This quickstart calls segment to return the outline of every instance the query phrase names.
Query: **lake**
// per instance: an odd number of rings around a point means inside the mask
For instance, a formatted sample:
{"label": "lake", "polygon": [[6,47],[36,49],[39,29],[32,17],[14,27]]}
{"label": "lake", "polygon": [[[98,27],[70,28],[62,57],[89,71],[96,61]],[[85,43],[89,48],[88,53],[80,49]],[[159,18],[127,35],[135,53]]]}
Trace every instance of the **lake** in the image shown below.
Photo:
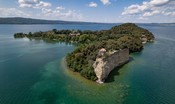
{"label": "lake", "polygon": [[76,46],[72,44],[40,40],[18,39],[13,39],[13,34],[17,32],[22,32],[29,33],[27,32],[45,31],[53,29],[70,29],[93,30],[109,29],[116,24],[90,24],[82,25],[78,24],[65,25],[0,25],[0,104],[175,104],[175,56],[175,26],[171,25],[139,24],[139,26],[147,29],[153,33],[156,37],[155,42],[146,44],[143,51],[139,53],[135,53],[130,55],[133,59],[132,61],[125,65],[118,71],[113,71],[110,76],[107,83],[101,85],[82,78],[79,74],[68,71],[64,63],[64,59],[66,55],[74,50]]}

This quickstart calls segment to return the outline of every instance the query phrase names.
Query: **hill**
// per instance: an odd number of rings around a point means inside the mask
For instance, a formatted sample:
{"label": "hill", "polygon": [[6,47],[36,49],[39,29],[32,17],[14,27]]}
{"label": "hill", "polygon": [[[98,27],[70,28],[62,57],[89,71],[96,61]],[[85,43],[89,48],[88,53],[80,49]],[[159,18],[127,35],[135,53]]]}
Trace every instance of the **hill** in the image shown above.
{"label": "hill", "polygon": [[69,21],[55,20],[49,20],[37,19],[27,18],[17,17],[14,17],[10,18],[0,18],[0,24],[71,24],[76,23],[77,24],[82,23],[80,24],[85,23],[91,23],[89,22],[81,22]]}
{"label": "hill", "polygon": [[79,43],[79,45],[72,53],[68,54],[66,59],[68,67],[73,71],[81,73],[81,75],[87,78],[87,79],[96,80],[97,78],[94,72],[94,70],[92,66],[95,61],[98,54],[99,50],[103,48],[107,51],[112,51],[116,50],[129,49],[130,54],[131,53],[135,52],[139,52],[144,48],[144,44],[146,43],[154,40],[154,37],[152,33],[147,30],[136,25],[132,23],[127,23],[117,26],[115,26],[108,30],[95,31],[87,30],[81,31],[83,30],[58,30],[54,29],[49,31],[43,32],[37,32],[33,33],[29,32],[28,34],[22,33],[18,33],[14,34],[15,39],[16,38],[22,38],[26,37],[32,39],[36,39],[36,38],[53,40],[57,41],[70,42]]}

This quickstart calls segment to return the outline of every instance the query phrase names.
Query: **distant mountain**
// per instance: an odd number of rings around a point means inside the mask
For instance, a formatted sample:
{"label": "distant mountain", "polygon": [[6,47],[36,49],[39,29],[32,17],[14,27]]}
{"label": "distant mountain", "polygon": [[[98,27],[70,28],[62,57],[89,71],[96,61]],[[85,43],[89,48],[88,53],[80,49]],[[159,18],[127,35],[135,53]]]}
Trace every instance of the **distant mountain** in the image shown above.
{"label": "distant mountain", "polygon": [[13,17],[9,18],[0,18],[0,24],[72,24],[77,23],[75,24],[79,23],[83,24],[81,23],[88,24],[93,22],[82,22],[68,21],[54,20],[48,20],[36,19],[28,18],[16,17]]}

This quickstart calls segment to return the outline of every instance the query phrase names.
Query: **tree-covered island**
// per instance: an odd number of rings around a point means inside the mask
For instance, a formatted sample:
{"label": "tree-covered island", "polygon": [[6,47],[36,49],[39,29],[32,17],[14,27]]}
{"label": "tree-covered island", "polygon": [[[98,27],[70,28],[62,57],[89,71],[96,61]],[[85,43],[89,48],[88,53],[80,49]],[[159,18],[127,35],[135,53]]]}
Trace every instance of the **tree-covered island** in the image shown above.
{"label": "tree-covered island", "polygon": [[140,27],[132,23],[127,23],[121,25],[112,27],[110,30],[93,31],[89,30],[58,30],[54,29],[50,31],[42,32],[43,31],[33,33],[29,32],[28,34],[22,33],[15,33],[14,36],[16,38],[23,38],[28,37],[26,38],[37,39],[35,38],[54,40],[65,42],[77,43],[79,44],[73,52],[67,55],[66,59],[67,63],[67,66],[72,70],[76,72],[78,72],[84,77],[91,80],[97,80],[97,77],[94,71],[93,65],[96,60],[97,56],[98,58],[98,53],[100,49],[106,49],[107,52],[111,51],[111,52],[115,50],[129,49],[129,53],[138,52],[139,52],[143,49],[145,42],[149,42],[154,40],[154,37],[152,33],[147,30]]}

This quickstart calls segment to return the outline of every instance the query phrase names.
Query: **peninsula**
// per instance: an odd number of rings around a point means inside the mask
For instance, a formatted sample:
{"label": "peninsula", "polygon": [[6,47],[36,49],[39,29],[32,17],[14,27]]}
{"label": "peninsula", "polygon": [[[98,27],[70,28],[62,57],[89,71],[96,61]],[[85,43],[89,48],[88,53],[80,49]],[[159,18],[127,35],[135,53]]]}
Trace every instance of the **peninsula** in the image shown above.
{"label": "peninsula", "polygon": [[15,33],[14,36],[16,38],[24,38],[37,39],[35,38],[43,39],[47,39],[57,41],[76,43],[78,43],[78,45],[76,49],[66,57],[67,65],[72,71],[77,72],[78,72],[84,77],[91,80],[96,81],[99,83],[103,83],[108,76],[111,71],[116,67],[123,65],[129,61],[129,53],[138,52],[139,52],[144,48],[144,44],[145,44],[154,40],[154,35],[150,32],[147,30],[137,26],[136,24],[130,23],[126,23],[118,26],[115,26],[108,30],[93,31],[89,30],[60,30],[54,29],[49,31],[43,32],[42,31],[33,33],[29,32],[28,34],[24,33]]}

